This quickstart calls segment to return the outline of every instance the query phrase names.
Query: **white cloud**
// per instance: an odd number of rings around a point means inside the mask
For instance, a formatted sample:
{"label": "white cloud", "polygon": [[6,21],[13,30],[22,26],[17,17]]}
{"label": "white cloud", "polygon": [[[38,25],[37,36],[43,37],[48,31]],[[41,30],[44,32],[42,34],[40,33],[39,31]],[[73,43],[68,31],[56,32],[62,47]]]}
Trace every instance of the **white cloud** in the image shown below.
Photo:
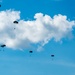
{"label": "white cloud", "polygon": [[[48,15],[44,15],[43,13],[36,13],[34,17],[34,20],[29,21],[31,20],[26,21],[24,20],[20,20],[20,11],[8,10],[4,11],[1,11],[0,14],[0,44],[4,43],[5,44],[6,44],[8,48],[18,49],[22,49],[31,47],[33,43],[34,44],[41,44],[39,45],[43,46],[47,43],[52,39],[54,39],[56,41],[61,41],[63,37],[64,38],[68,37],[70,37],[68,36],[72,34],[73,26],[75,26],[75,21],[71,21],[67,20],[67,16],[63,15],[60,14],[56,15],[52,18]],[[16,20],[19,20],[19,24],[15,24],[12,22]],[[16,28],[15,30],[13,29]]]}

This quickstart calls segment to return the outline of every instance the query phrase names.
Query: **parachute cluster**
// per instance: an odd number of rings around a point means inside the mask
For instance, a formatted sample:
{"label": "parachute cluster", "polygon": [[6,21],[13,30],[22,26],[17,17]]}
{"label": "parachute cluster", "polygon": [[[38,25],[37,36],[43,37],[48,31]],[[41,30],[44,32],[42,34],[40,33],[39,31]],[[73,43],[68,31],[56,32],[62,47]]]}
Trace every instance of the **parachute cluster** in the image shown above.
{"label": "parachute cluster", "polygon": [[[4,44],[0,44],[0,49],[1,47],[0,51],[4,51],[4,48],[8,45]],[[16,21],[11,22],[14,23],[15,25],[18,24],[19,24],[19,22],[15,20]],[[53,58],[56,56],[53,54],[50,55],[53,61]],[[29,50],[29,53],[32,54],[33,52],[33,50]],[[14,26],[14,31],[16,29]],[[1,4],[0,6],[1,8]]]}

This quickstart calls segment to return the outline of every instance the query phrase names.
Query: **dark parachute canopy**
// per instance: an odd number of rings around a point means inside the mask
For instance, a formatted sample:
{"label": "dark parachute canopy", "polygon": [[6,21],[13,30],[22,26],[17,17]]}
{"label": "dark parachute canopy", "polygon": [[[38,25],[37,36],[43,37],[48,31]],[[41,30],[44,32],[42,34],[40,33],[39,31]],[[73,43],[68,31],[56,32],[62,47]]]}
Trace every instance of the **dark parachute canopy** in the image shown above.
{"label": "dark parachute canopy", "polygon": [[31,57],[31,54],[34,52],[31,50],[29,52]]}
{"label": "dark parachute canopy", "polygon": [[4,45],[3,43],[0,47],[6,47],[5,43]]}
{"label": "dark parachute canopy", "polygon": [[53,60],[55,55],[53,53],[51,56],[52,60]]}
{"label": "dark parachute canopy", "polygon": [[[12,23],[17,24],[18,24],[18,21],[15,21]],[[15,27],[14,30],[16,29]]]}
{"label": "dark parachute canopy", "polygon": [[52,57],[54,57],[53,53],[51,56]]}
{"label": "dark parachute canopy", "polygon": [[[7,46],[5,44],[1,44],[3,45],[0,45],[0,47],[4,48],[5,47]],[[0,49],[0,51],[1,51],[1,50]],[[3,49],[3,51],[4,51],[4,50]]]}
{"label": "dark parachute canopy", "polygon": [[14,21],[13,23],[18,24],[18,21]]}
{"label": "dark parachute canopy", "polygon": [[33,53],[32,49],[31,51],[30,49],[29,53]]}

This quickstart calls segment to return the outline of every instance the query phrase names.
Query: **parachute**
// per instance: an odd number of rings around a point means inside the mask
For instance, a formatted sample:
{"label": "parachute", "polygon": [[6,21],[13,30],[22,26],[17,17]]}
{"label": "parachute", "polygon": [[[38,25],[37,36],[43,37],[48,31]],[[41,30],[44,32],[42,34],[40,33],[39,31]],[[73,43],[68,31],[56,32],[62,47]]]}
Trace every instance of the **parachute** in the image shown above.
{"label": "parachute", "polygon": [[[5,46],[7,45],[4,44],[0,45],[1,48],[7,47]],[[0,51],[1,51],[1,50],[0,49]],[[3,51],[4,51],[4,50],[3,49]]]}
{"label": "parachute", "polygon": [[[12,23],[17,24],[18,24],[18,21],[15,21]],[[16,29],[15,27],[14,30]]]}
{"label": "parachute", "polygon": [[53,53],[51,56],[52,57],[54,57]]}
{"label": "parachute", "polygon": [[0,47],[2,47],[2,48],[6,46],[5,44],[1,45]]}
{"label": "parachute", "polygon": [[33,52],[31,49],[30,52],[29,50],[30,56],[31,56]]}
{"label": "parachute", "polygon": [[18,21],[14,21],[13,23],[18,24]]}
{"label": "parachute", "polygon": [[51,57],[53,61],[54,59],[54,55],[52,53]]}
{"label": "parachute", "polygon": [[34,52],[30,50],[29,53],[33,53]]}

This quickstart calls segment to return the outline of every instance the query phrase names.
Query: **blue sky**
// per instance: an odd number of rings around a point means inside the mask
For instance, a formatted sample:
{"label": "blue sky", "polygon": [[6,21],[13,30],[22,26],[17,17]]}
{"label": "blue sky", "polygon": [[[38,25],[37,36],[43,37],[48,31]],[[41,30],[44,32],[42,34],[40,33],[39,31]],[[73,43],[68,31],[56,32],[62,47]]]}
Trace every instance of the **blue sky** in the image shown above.
{"label": "blue sky", "polygon": [[[64,32],[64,34],[70,36],[69,38],[65,37],[61,32],[62,36],[61,37],[57,34],[59,33],[54,33],[54,35],[56,34],[57,36],[49,40],[48,39],[48,43],[42,44],[42,51],[40,51],[38,52],[36,47],[40,46],[38,42],[40,42],[36,36],[34,38],[30,39],[32,44],[27,40],[26,42],[23,42],[23,40],[20,42],[18,43],[21,43],[19,47],[16,45],[18,44],[12,43],[15,45],[13,45],[10,43],[8,43],[9,41],[6,42],[7,43],[7,47],[3,48],[4,49],[0,48],[0,74],[3,75],[75,75],[75,30],[74,26],[72,32],[70,28],[70,31],[67,33],[68,32]],[[17,18],[15,18],[20,20],[20,25],[21,24],[25,22],[24,20],[29,21],[29,23],[33,23],[34,19],[34,15],[37,13],[41,13],[45,15],[46,14],[53,18],[54,16],[59,14],[67,16],[67,18],[74,22],[75,18],[75,1],[73,0],[40,0],[23,0],[19,1],[15,0],[2,0],[2,2],[0,2],[1,6],[0,8],[0,12],[3,11],[6,13],[8,13],[5,11],[10,9],[14,11],[20,11],[20,19],[19,19],[17,15]],[[0,42],[1,40],[0,45],[2,43],[4,43],[4,40],[3,42],[1,41],[4,38],[10,38],[8,37],[3,37],[5,36],[1,37],[1,32],[4,34],[7,34],[4,31],[0,31]],[[4,15],[4,18],[0,17],[1,22],[4,20],[6,21],[11,18],[9,15],[9,17],[5,17]],[[23,48],[23,51],[19,50],[20,49],[13,49],[13,47],[16,48],[24,47]],[[13,26],[11,26],[11,19],[9,24],[6,22],[4,23],[7,23],[7,26],[10,25],[11,30]],[[33,53],[31,54],[30,55],[29,50],[33,50]],[[53,54],[56,56],[53,58],[51,58],[51,54]],[[21,46],[22,43],[25,44],[25,49],[24,46]],[[39,37],[43,39],[43,37],[38,35]],[[39,18],[38,14],[36,17],[39,19]],[[11,10],[8,14],[12,12]],[[19,12],[15,12],[15,14],[17,13]],[[28,24],[29,25],[27,21],[26,24]],[[62,26],[62,22],[60,22],[61,24]],[[44,30],[42,33],[44,32],[46,34]],[[18,39],[19,35],[18,37],[15,37]],[[64,23],[65,25],[66,28],[66,24]],[[57,27],[60,28],[61,30],[61,27]],[[64,19],[61,15],[60,17],[62,17]],[[4,24],[3,24],[4,26],[6,25]],[[53,30],[54,32],[56,31],[54,30]],[[58,20],[59,21],[61,18]],[[42,21],[41,18],[40,20]],[[17,25],[16,28],[18,27]],[[6,28],[5,31],[7,30]],[[73,36],[70,35],[72,34]],[[45,37],[44,34],[43,36]],[[34,36],[29,36],[32,37]],[[31,45],[33,46],[28,46]],[[65,22],[67,21],[63,21]],[[70,25],[72,25],[71,23]],[[9,32],[8,30],[7,32]],[[59,37],[59,41],[58,39]],[[22,20],[24,21],[21,21]],[[0,23],[1,24],[3,23]],[[64,37],[66,38],[63,38]],[[37,44],[34,44],[35,43]]]}

